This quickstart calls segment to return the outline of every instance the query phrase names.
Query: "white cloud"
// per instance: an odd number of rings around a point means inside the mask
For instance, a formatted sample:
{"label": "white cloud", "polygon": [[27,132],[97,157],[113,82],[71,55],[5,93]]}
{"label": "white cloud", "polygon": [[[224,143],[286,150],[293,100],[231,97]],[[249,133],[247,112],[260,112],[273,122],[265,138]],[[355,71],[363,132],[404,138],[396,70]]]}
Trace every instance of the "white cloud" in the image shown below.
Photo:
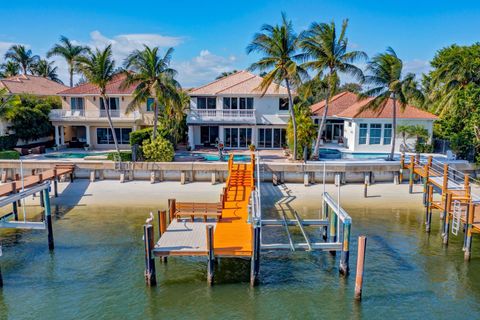
{"label": "white cloud", "polygon": [[404,73],[412,73],[416,74],[419,78],[421,77],[422,73],[427,73],[430,69],[430,65],[428,61],[417,59],[413,59],[415,60],[405,61],[404,64]]}
{"label": "white cloud", "polygon": [[14,43],[8,42],[1,42],[0,40],[0,55],[1,59],[0,60],[3,60],[4,55],[9,48],[13,45],[14,45]]}
{"label": "white cloud", "polygon": [[223,72],[232,71],[237,61],[236,57],[232,55],[227,57],[216,55],[205,49],[200,51],[199,55],[187,61],[173,63],[173,67],[178,71],[178,79],[182,86],[187,87],[198,86],[209,82],[215,79],[220,74]]}

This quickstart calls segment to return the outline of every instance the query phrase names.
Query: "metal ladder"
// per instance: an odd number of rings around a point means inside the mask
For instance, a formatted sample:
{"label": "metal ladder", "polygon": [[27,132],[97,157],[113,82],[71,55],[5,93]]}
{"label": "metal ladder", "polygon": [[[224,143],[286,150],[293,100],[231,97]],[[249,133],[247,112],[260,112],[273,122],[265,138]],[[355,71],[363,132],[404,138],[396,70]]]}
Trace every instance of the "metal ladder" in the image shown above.
{"label": "metal ladder", "polygon": [[452,234],[454,234],[456,237],[458,234],[459,228],[460,228],[462,212],[462,209],[460,201],[454,199],[453,204],[452,224],[451,230]]}

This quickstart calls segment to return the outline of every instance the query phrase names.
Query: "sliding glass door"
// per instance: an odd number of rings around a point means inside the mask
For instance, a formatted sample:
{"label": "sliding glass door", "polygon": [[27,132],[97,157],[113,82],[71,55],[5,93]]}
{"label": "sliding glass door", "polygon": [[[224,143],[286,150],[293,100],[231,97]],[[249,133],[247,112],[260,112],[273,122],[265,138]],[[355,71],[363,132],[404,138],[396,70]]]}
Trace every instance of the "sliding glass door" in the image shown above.
{"label": "sliding glass door", "polygon": [[286,138],[286,130],[282,128],[258,128],[258,139],[257,143],[259,148],[265,148],[269,149],[274,148],[280,148],[287,143]]}
{"label": "sliding glass door", "polygon": [[225,148],[247,148],[251,144],[252,132],[252,128],[224,128]]}

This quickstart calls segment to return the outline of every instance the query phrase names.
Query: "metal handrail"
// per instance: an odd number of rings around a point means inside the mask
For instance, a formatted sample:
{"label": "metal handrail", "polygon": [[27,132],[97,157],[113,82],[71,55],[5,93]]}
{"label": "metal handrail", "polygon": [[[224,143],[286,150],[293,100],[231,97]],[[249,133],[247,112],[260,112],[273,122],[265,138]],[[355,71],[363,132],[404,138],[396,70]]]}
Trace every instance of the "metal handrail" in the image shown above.
{"label": "metal handrail", "polygon": [[323,198],[324,200],[339,218],[344,224],[351,224],[352,219],[351,218],[345,210],[341,207],[335,201],[327,192],[323,193]]}

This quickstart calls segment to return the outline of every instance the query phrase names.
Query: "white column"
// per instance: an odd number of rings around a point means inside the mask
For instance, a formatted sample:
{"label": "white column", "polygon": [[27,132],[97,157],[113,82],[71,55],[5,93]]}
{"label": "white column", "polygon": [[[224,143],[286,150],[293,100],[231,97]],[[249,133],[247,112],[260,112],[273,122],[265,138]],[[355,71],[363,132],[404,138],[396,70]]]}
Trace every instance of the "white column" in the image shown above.
{"label": "white column", "polygon": [[223,126],[219,126],[219,137],[218,137],[220,142],[225,143],[224,131],[224,127]]}
{"label": "white column", "polygon": [[194,127],[192,126],[188,126],[188,143],[192,151],[195,147],[194,138]]}
{"label": "white column", "polygon": [[91,148],[90,133],[90,126],[88,125],[85,126],[86,132],[86,142]]}
{"label": "white column", "polygon": [[54,126],[55,130],[54,128],[55,132],[55,143],[57,147],[60,146],[60,142],[59,131],[58,132],[59,128],[57,125]]}
{"label": "white column", "polygon": [[255,148],[258,148],[257,139],[257,130],[256,126],[252,126],[250,127],[252,130],[251,143],[257,147]]}
{"label": "white column", "polygon": [[65,143],[64,130],[64,126],[62,126],[64,125],[60,126],[60,145],[64,145]]}

